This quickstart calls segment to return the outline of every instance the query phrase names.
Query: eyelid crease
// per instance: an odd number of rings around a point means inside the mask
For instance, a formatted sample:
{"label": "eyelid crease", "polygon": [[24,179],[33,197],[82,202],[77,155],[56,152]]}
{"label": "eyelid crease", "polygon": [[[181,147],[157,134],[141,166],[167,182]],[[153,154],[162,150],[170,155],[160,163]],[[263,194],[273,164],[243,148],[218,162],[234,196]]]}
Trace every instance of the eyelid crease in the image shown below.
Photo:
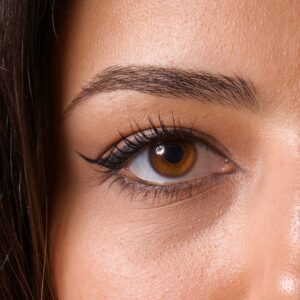
{"label": "eyelid crease", "polygon": [[194,197],[201,195],[203,199],[208,192],[213,192],[220,184],[224,184],[226,181],[226,177],[233,175],[232,173],[223,175],[219,174],[215,174],[211,176],[201,178],[175,184],[161,185],[153,184],[127,177],[115,172],[106,174],[101,183],[109,182],[108,187],[110,190],[114,185],[118,185],[121,193],[128,192],[130,196],[130,200],[134,201],[138,198],[145,202],[150,199],[152,200],[151,206],[149,208],[153,209],[171,205],[180,202],[194,199],[200,201]]}

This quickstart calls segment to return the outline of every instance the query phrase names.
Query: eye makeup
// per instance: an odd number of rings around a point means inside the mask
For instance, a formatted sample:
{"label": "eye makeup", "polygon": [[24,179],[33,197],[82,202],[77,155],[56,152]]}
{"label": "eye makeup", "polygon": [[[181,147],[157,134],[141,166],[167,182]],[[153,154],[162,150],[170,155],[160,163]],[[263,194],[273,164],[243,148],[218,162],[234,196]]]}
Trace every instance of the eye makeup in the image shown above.
{"label": "eye makeup", "polygon": [[[166,204],[175,202],[192,197],[196,195],[207,193],[215,188],[225,180],[226,175],[234,174],[239,168],[237,164],[232,160],[230,151],[213,137],[195,130],[193,124],[188,126],[183,126],[180,121],[173,116],[171,125],[166,125],[159,113],[156,123],[151,117],[148,117],[148,126],[143,130],[136,120],[131,127],[133,133],[127,136],[120,133],[120,140],[116,143],[112,145],[103,153],[95,158],[91,158],[81,153],[78,154],[90,164],[97,166],[97,170],[102,174],[101,184],[110,180],[110,189],[113,185],[118,184],[122,191],[129,191],[131,198],[151,199]],[[180,176],[176,177],[172,180],[168,180],[167,176],[160,175],[155,177],[163,179],[160,181],[146,180],[142,178],[138,172],[132,172],[133,168],[131,166],[139,157],[143,151],[151,149],[155,144],[170,143],[177,144],[184,143],[190,147],[197,147],[205,154],[207,159],[211,159],[215,157],[224,164],[220,168],[205,174],[199,168],[201,164],[195,169],[193,177]],[[143,173],[152,168],[151,164],[149,163],[138,167]],[[144,161],[148,161],[146,155]],[[197,176],[197,172],[202,174]]]}

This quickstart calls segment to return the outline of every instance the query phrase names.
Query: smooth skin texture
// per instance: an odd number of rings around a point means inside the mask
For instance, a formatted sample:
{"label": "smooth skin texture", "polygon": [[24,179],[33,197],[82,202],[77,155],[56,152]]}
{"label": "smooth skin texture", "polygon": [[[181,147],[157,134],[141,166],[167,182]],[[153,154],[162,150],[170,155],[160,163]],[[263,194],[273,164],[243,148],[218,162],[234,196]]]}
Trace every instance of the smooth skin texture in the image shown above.
{"label": "smooth skin texture", "polygon": [[[55,83],[55,119],[53,129],[56,140],[54,148],[56,155],[52,201],[53,205],[51,223],[51,254],[55,280],[59,299],[270,299],[300,299],[300,2],[296,0],[261,1],[165,0],[119,0],[73,0],[61,13],[58,40],[54,54]],[[184,127],[194,122],[194,129],[212,136],[231,151],[232,159],[241,169],[203,190],[177,201],[160,198],[143,197],[117,184],[101,183],[101,170],[80,157],[78,152],[94,158],[106,152],[112,144],[120,140],[119,131],[126,136],[133,133],[130,124],[135,121],[146,130],[149,115],[158,127],[158,112],[166,125],[171,126],[173,115]],[[238,75],[253,83],[259,106],[258,110],[205,103],[191,99],[169,98],[127,90],[96,94],[64,113],[83,86],[99,72],[116,65],[121,66],[135,65],[177,68],[231,76]]]}

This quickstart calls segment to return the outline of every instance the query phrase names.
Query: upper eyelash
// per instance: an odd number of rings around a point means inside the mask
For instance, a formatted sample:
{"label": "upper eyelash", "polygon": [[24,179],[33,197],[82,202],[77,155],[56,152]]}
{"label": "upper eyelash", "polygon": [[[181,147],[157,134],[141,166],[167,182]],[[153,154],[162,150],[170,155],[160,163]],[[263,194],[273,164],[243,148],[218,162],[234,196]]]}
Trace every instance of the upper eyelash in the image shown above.
{"label": "upper eyelash", "polygon": [[[217,184],[223,182],[223,177],[216,174],[214,176],[177,184],[163,185],[159,186],[155,184],[147,183],[124,176],[120,171],[125,167],[129,160],[139,153],[144,149],[154,143],[166,139],[183,139],[199,145],[214,153],[232,161],[232,155],[229,150],[212,136],[205,133],[194,130],[194,122],[186,127],[181,125],[179,120],[176,122],[173,114],[173,123],[170,127],[165,125],[158,113],[158,127],[150,117],[148,117],[149,124],[147,129],[142,129],[136,121],[130,123],[132,131],[135,132],[129,136],[125,136],[120,132],[120,140],[107,148],[107,150],[96,158],[89,158],[80,153],[77,153],[89,163],[104,167],[104,169],[95,168],[95,171],[100,172],[104,175],[100,177],[100,184],[109,181],[109,188],[117,182],[122,189],[122,191],[129,190],[132,199],[136,196],[143,196],[143,199],[150,198],[156,201],[156,199],[165,199],[158,205],[165,205],[197,195],[195,194],[203,193]],[[241,168],[235,163],[238,170]],[[121,148],[120,143],[123,143]]]}
{"label": "upper eyelash", "polygon": [[[134,123],[137,129],[137,132],[127,137],[120,133],[121,141],[118,142],[110,147],[108,155],[101,155],[95,159],[89,158],[81,154],[82,157],[89,162],[95,164],[105,167],[109,171],[117,171],[124,167],[127,161],[146,147],[157,141],[170,138],[175,139],[181,139],[188,140],[193,143],[196,143],[219,155],[226,157],[219,149],[209,142],[199,137],[194,133],[193,124],[188,127],[183,127],[178,120],[177,125],[173,115],[173,122],[172,126],[166,126],[158,114],[159,127],[156,127],[152,119],[148,116],[149,125],[149,129],[142,130],[136,121]],[[120,143],[124,143],[124,146],[120,148]],[[132,124],[131,127],[133,129]]]}

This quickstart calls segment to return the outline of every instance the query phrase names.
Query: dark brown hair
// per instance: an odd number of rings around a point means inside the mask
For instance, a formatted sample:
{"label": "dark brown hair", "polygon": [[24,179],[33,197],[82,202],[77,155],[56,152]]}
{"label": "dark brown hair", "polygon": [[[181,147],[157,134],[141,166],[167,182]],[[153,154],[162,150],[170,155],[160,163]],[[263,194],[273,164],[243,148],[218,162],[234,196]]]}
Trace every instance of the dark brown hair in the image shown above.
{"label": "dark brown hair", "polygon": [[0,299],[54,299],[51,283],[47,244],[47,218],[48,214],[46,169],[44,164],[47,160],[47,134],[50,93],[49,75],[49,46],[53,28],[52,23],[54,0],[0,0],[0,237]]}

